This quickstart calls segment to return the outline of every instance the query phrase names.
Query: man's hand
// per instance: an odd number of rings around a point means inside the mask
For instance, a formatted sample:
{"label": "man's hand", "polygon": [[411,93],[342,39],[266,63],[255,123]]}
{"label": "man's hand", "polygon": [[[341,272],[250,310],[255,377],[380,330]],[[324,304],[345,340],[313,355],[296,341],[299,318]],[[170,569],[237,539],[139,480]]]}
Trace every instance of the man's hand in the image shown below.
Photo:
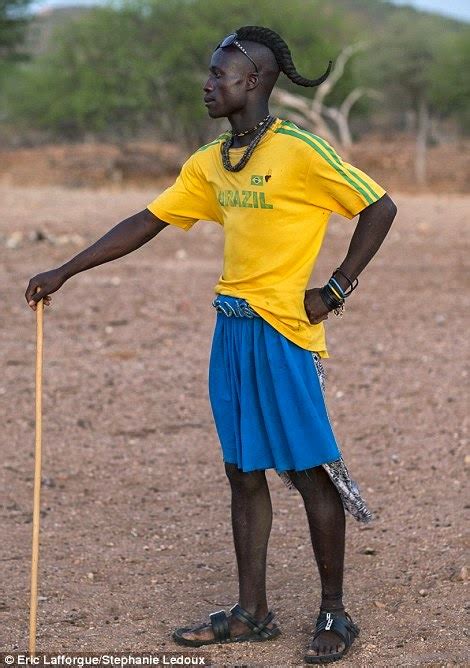
{"label": "man's hand", "polygon": [[320,295],[320,288],[315,288],[305,291],[304,306],[308,318],[311,324],[317,324],[328,318],[329,312]]}
{"label": "man's hand", "polygon": [[[379,249],[396,215],[397,207],[386,193],[382,198],[370,205],[361,212],[356,228],[352,237],[346,258],[340,266],[340,270],[335,275],[335,279],[346,294],[350,294],[353,282]],[[320,295],[320,289],[316,288],[305,292],[304,305],[307,316],[311,324],[317,324],[328,318],[329,312]]]}
{"label": "man's hand", "polygon": [[66,277],[60,269],[55,269],[39,274],[30,279],[25,295],[26,300],[33,311],[37,309],[37,304],[42,298],[44,301],[44,305],[50,305],[52,299],[49,294],[56,291],[62,286],[66,279]]}

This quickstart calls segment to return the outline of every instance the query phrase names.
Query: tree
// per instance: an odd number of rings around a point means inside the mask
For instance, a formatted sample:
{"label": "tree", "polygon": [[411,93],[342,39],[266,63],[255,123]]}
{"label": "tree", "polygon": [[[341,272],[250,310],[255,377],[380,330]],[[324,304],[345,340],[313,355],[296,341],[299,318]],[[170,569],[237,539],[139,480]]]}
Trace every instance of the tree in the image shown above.
{"label": "tree", "polygon": [[[443,19],[429,15],[406,11],[392,15],[378,36],[373,49],[373,57],[366,62],[363,71],[373,86],[383,89],[387,105],[391,108],[401,111],[411,110],[415,118],[416,136],[414,172],[417,183],[423,185],[426,180],[426,160],[432,116],[437,111],[435,103],[437,99],[435,71],[441,57],[443,39],[446,33],[443,29]],[[450,30],[448,39],[455,40],[456,31],[454,22],[449,21]]]}
{"label": "tree", "polygon": [[[265,24],[280,32],[290,44],[298,70],[313,77],[339,49],[338,43],[346,31],[339,17],[329,8],[326,0],[291,0],[288,6],[279,6],[270,0],[225,0],[222,13],[219,0],[136,0],[111,7],[98,8],[66,26],[54,37],[52,50],[29,65],[22,66],[15,77],[14,87],[9,96],[11,115],[53,132],[77,138],[87,133],[125,136],[143,128],[155,128],[161,138],[179,141],[191,146],[204,142],[214,131],[214,123],[209,121],[202,102],[202,86],[206,78],[211,51],[222,37],[243,24]],[[284,77],[284,84],[288,88],[292,85]]]}
{"label": "tree", "polygon": [[[49,49],[30,62],[19,62],[9,82],[2,82],[2,92],[10,122],[44,130],[55,136],[78,139],[88,135],[124,138],[141,132],[185,144],[189,150],[204,142],[227,123],[208,120],[201,98],[211,51],[222,37],[242,24],[267,24],[286,38],[299,73],[312,78],[321,74],[329,59],[336,61],[336,68],[324,86],[303,90],[281,75],[277,94],[288,100],[291,118],[296,118],[346,148],[351,141],[350,117],[354,108],[354,120],[369,113],[372,90],[384,94],[384,107],[403,115],[411,110],[417,120],[416,180],[425,180],[425,158],[429,132],[429,119],[448,115],[469,121],[463,91],[468,91],[469,48],[461,34],[468,35],[458,23],[374,0],[291,0],[287,3],[276,3],[271,0],[224,0],[222,12],[220,0],[115,0],[116,4],[89,10],[85,14],[66,23],[51,39]],[[370,47],[352,58],[351,48],[366,37]],[[29,0],[6,0],[10,3],[25,6]],[[363,35],[370,28],[371,17],[373,35]]]}
{"label": "tree", "polygon": [[459,119],[464,130],[470,131],[470,78],[468,74],[470,70],[470,28],[465,26],[459,34],[447,33],[443,36],[440,49],[431,71],[430,99],[434,109],[442,117],[455,117]]}
{"label": "tree", "polygon": [[0,63],[2,64],[13,59],[17,59],[25,55],[21,53],[20,48],[23,42],[28,21],[27,10],[30,4],[31,0],[0,0]]}
{"label": "tree", "polygon": [[[302,124],[320,134],[333,144],[339,143],[346,156],[352,145],[352,137],[349,125],[349,115],[354,104],[364,95],[368,95],[372,97],[380,97],[378,92],[369,88],[357,86],[351,89],[341,103],[335,106],[325,104],[325,99],[332,91],[344,74],[346,64],[355,53],[366,48],[366,44],[361,42],[345,47],[340,53],[329,76],[315,91],[311,100],[307,99],[304,95],[296,94],[277,88],[273,91],[273,99],[289,112],[290,118],[295,122]],[[336,133],[330,128],[333,123],[336,127]]]}

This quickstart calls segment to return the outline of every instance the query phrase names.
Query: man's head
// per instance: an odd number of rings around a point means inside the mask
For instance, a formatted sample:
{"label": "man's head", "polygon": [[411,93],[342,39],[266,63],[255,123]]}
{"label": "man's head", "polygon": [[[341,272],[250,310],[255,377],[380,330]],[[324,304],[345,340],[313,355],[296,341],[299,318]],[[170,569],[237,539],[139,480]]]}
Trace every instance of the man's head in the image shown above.
{"label": "man's head", "polygon": [[210,116],[214,118],[225,117],[243,110],[249,105],[257,106],[266,103],[281,71],[285,73],[293,82],[303,86],[316,86],[326,79],[331,67],[331,61],[325,74],[317,80],[309,80],[299,75],[293,63],[290,51],[285,41],[275,31],[258,26],[245,26],[228,36],[216,47],[210,62],[210,75],[204,87],[206,105]]}

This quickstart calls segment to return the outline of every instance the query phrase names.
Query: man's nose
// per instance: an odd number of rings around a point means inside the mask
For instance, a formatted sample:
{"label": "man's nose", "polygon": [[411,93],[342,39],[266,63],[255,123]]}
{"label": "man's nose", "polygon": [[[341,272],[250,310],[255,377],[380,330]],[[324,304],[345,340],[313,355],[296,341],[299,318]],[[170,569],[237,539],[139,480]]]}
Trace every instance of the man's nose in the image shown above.
{"label": "man's nose", "polygon": [[212,86],[210,78],[206,81],[206,82],[203,87],[203,91],[205,92],[209,92],[213,90],[213,86]]}

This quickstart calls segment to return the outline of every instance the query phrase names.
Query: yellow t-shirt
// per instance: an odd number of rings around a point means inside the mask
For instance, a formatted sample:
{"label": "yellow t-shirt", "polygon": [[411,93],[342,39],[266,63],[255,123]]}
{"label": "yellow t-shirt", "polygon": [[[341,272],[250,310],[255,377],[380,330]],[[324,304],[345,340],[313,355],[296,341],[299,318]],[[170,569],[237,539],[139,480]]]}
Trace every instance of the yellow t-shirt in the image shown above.
{"label": "yellow t-shirt", "polygon": [[[327,356],[323,323],[311,325],[304,310],[305,290],[324,237],[331,211],[352,218],[384,195],[385,191],[362,171],[342,161],[327,142],[286,120],[276,119],[258,145],[246,166],[240,172],[229,172],[223,167],[220,150],[227,133],[196,151],[185,163],[175,183],[148,205],[148,209],[161,220],[188,230],[200,219],[215,221],[224,227],[224,248],[223,271],[214,292],[246,299],[256,312],[287,338],[301,347]],[[244,151],[245,147],[230,149],[231,164],[238,162]]]}

